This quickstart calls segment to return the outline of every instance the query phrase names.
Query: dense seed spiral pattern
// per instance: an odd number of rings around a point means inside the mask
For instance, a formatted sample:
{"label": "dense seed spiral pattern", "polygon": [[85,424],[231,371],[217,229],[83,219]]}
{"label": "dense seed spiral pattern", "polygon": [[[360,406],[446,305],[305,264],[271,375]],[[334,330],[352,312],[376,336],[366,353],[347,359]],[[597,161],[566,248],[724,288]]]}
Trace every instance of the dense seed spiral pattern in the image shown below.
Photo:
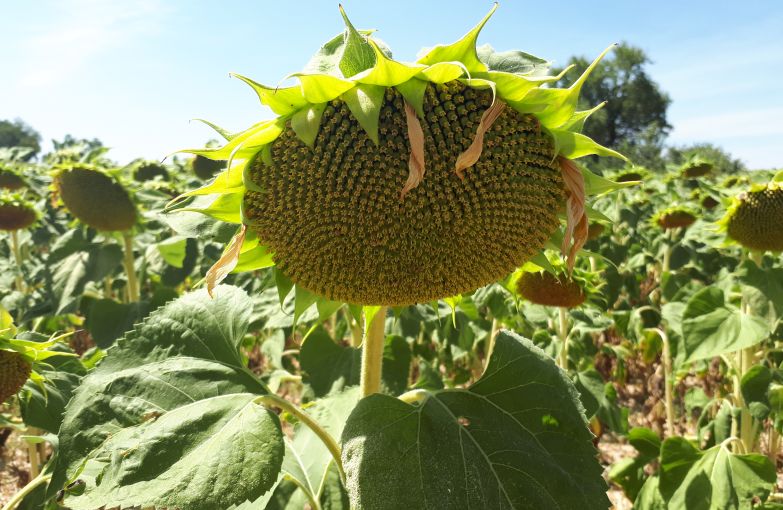
{"label": "dense seed spiral pattern", "polygon": [[673,210],[660,215],[657,219],[657,222],[660,227],[665,230],[680,228],[686,228],[693,224],[696,220],[696,217],[690,212],[683,210]]}
{"label": "dense seed spiral pattern", "polygon": [[743,246],[750,249],[776,252],[783,251],[783,189],[775,187],[745,193],[739,197],[740,202],[731,214],[728,223],[728,235]]}
{"label": "dense seed spiral pattern", "polygon": [[360,304],[401,305],[423,302],[467,292],[501,278],[536,254],[559,225],[557,214],[564,200],[564,186],[551,139],[542,132],[536,118],[506,108],[485,136],[481,159],[460,178],[455,173],[455,160],[472,142],[482,113],[492,104],[491,91],[471,89],[455,81],[442,85],[427,85],[424,102],[425,175],[421,183],[401,200],[400,193],[407,178],[410,153],[403,97],[394,89],[388,89],[380,114],[378,147],[368,137],[342,101],[334,100],[326,107],[313,150],[304,145],[289,127],[271,147],[271,166],[258,160],[251,167],[251,178],[262,191],[247,191],[244,208],[246,219],[273,252],[278,267],[296,283],[327,298]]}
{"label": "dense seed spiral pattern", "polygon": [[123,231],[132,228],[136,221],[136,208],[126,190],[117,182],[109,176],[99,171],[87,168],[76,167],[62,171],[55,179],[54,183],[61,199],[71,214],[84,223],[98,230],[107,231]]}
{"label": "dense seed spiral pattern", "polygon": [[539,305],[571,308],[581,305],[587,297],[580,285],[576,282],[564,275],[558,277],[548,272],[540,272],[536,273],[526,272],[517,280],[517,292],[525,299]]}
{"label": "dense seed spiral pattern", "polygon": [[0,230],[7,231],[13,231],[23,229],[32,225],[35,221],[37,217],[35,210],[31,206],[17,203],[0,204]]}
{"label": "dense seed spiral pattern", "polygon": [[4,350],[0,350],[0,404],[1,404],[17,393],[26,382],[31,373],[32,365],[18,353]]}

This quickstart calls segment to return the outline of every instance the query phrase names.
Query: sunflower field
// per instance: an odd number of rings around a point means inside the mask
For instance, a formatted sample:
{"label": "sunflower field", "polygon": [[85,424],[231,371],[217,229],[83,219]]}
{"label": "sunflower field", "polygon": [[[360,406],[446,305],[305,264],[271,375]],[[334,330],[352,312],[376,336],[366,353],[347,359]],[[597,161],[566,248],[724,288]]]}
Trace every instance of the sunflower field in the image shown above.
{"label": "sunflower field", "polygon": [[607,103],[584,106],[579,95],[613,45],[582,70],[552,70],[548,61],[521,51],[500,51],[476,41],[496,8],[457,41],[424,49],[415,61],[400,60],[374,32],[356,29],[341,7],[343,25],[284,86],[267,86],[235,74],[275,116],[233,133],[213,124],[215,141],[158,160],[116,165],[101,147],[83,143],[57,147],[43,158],[29,159],[23,146],[0,150],[0,509],[348,510],[485,509],[783,509],[783,171],[727,171],[705,154],[694,154],[662,171],[650,170],[583,133],[585,126]]}

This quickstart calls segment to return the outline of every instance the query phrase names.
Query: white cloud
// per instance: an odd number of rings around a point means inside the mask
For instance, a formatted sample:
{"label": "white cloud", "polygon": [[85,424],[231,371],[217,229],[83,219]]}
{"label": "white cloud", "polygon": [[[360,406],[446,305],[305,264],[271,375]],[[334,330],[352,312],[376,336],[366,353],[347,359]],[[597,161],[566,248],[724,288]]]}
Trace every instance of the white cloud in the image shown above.
{"label": "white cloud", "polygon": [[57,16],[46,16],[57,21],[32,27],[30,37],[18,42],[28,64],[21,70],[18,83],[23,87],[51,87],[53,83],[66,79],[129,40],[156,29],[164,9],[160,0],[139,0],[128,2],[93,0],[66,0],[56,3]]}

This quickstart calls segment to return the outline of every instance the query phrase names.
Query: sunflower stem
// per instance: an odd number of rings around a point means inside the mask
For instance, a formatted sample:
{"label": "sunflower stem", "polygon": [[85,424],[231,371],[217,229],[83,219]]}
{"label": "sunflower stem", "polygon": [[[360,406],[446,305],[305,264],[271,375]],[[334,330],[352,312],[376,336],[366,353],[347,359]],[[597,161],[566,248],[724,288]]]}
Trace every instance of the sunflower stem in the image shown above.
{"label": "sunflower stem", "polygon": [[315,420],[303,410],[285,399],[273,394],[269,394],[258,397],[255,402],[266,407],[275,407],[287,412],[294,416],[315,433],[328,449],[338,469],[339,475],[344,485],[345,481],[345,476],[341,458],[341,450],[336,440]]}
{"label": "sunflower stem", "polygon": [[488,340],[488,342],[485,359],[485,371],[488,366],[492,355],[494,351],[497,333],[499,328],[499,324],[497,319],[493,317],[490,334]]}
{"label": "sunflower stem", "polygon": [[671,349],[668,336],[662,328],[656,330],[662,341],[663,347],[662,357],[663,357],[665,396],[666,430],[668,437],[673,437],[675,433],[674,430],[674,423],[675,421],[673,403],[673,386]]}
{"label": "sunflower stem", "polygon": [[8,501],[2,508],[2,510],[14,510],[24,499],[28,495],[35,489],[42,484],[47,483],[53,475],[41,473],[35,477]]}
{"label": "sunflower stem", "polygon": [[[369,323],[365,324],[365,334],[362,349],[362,358],[360,384],[362,397],[365,397],[380,391],[382,370],[382,364],[385,335],[385,320],[387,307],[383,306],[377,312]],[[365,321],[368,320],[365,313]]]}
{"label": "sunflower stem", "polygon": [[127,297],[129,302],[136,302],[140,300],[140,295],[138,283],[135,270],[135,261],[133,251],[133,234],[129,231],[123,232],[124,250],[124,264],[127,280]]}
{"label": "sunflower stem", "polygon": [[559,365],[563,370],[567,370],[568,366],[568,338],[569,334],[568,323],[567,308],[563,307],[558,307],[559,315],[559,334],[562,344],[559,359]]}
{"label": "sunflower stem", "polygon": [[17,290],[22,293],[26,293],[26,290],[23,278],[22,267],[22,256],[17,230],[13,230],[10,232],[11,244],[12,250],[16,265],[15,285]]}

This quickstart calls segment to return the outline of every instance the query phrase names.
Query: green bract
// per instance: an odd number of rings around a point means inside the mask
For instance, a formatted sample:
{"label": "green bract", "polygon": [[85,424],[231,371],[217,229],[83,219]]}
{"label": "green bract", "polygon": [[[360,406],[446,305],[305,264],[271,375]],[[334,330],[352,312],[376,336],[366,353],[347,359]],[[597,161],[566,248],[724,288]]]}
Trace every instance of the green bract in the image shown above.
{"label": "green bract", "polygon": [[114,177],[96,167],[86,165],[63,166],[56,171],[53,183],[55,189],[65,206],[73,216],[89,226],[101,231],[123,231],[132,228],[136,222],[137,214],[136,208],[127,191]]}
{"label": "green bract", "polygon": [[278,116],[234,135],[216,127],[228,142],[222,147],[184,151],[215,160],[228,160],[228,167],[213,182],[187,195],[220,195],[204,212],[245,226],[213,273],[212,285],[238,262],[237,271],[275,265],[299,287],[332,300],[368,305],[404,305],[458,295],[502,278],[537,254],[558,230],[561,210],[570,221],[562,251],[574,254],[586,238],[586,215],[579,196],[612,190],[617,186],[584,170],[569,160],[588,155],[622,156],[579,133],[586,118],[599,107],[581,112],[575,109],[582,84],[605,52],[567,89],[540,87],[561,78],[547,75],[548,62],[521,52],[497,52],[489,46],[476,47],[476,39],[494,10],[456,44],[434,46],[413,64],[393,60],[387,48],[365,31],[357,31],[343,14],[347,30],[324,45],[302,72],[292,74],[300,83],[289,88],[267,87],[239,75]]}

